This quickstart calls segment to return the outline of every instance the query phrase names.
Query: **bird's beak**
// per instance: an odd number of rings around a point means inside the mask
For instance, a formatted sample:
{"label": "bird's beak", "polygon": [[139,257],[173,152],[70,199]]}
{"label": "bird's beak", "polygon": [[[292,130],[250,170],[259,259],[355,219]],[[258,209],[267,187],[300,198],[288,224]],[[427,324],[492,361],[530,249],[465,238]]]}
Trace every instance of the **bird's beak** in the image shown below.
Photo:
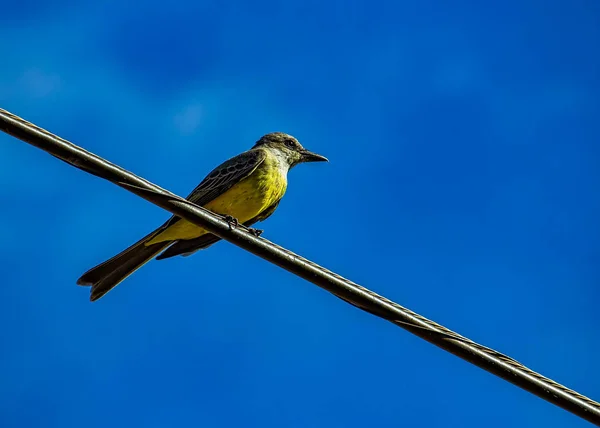
{"label": "bird's beak", "polygon": [[311,152],[307,150],[303,150],[301,153],[301,158],[300,162],[304,163],[313,162],[328,162],[327,158],[321,155]]}

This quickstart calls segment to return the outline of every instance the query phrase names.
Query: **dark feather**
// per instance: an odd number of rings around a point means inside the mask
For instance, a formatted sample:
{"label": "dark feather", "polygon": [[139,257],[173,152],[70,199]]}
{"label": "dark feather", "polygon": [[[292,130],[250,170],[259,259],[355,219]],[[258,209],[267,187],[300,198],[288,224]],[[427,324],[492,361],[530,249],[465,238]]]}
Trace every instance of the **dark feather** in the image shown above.
{"label": "dark feather", "polygon": [[177,241],[155,258],[159,260],[165,259],[179,255],[190,255],[194,252],[203,249],[205,249],[222,239],[212,234],[207,234],[194,239]]}
{"label": "dark feather", "polygon": [[146,263],[168,246],[168,242],[146,246],[145,242],[152,237],[159,231],[163,230],[162,227],[154,231],[112,258],[89,270],[80,277],[77,282],[78,285],[92,285],[90,300],[95,301],[101,297],[122,281],[128,276]]}

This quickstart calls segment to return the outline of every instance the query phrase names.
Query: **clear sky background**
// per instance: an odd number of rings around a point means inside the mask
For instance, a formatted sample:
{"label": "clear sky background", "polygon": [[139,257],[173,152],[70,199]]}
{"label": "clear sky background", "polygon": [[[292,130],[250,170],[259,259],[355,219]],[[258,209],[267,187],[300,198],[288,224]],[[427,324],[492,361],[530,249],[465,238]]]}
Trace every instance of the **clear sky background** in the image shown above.
{"label": "clear sky background", "polygon": [[[22,0],[2,3],[0,18],[0,106],[184,196],[218,163],[248,148],[264,133],[280,130],[295,135],[306,147],[330,157],[331,163],[301,166],[291,172],[289,190],[277,213],[262,225],[264,236],[475,340],[507,354],[538,371],[593,398],[600,399],[599,225],[600,209],[600,7],[597,1],[334,1],[260,1],[106,2]],[[391,325],[342,302],[322,290],[234,246],[223,242],[192,257],[152,262],[95,304],[88,301],[89,289],[74,285],[82,272],[118,252],[164,221],[168,214],[124,190],[75,169],[11,137],[0,134],[0,228],[0,427],[332,427],[399,426],[422,427],[585,427],[589,424]]]}

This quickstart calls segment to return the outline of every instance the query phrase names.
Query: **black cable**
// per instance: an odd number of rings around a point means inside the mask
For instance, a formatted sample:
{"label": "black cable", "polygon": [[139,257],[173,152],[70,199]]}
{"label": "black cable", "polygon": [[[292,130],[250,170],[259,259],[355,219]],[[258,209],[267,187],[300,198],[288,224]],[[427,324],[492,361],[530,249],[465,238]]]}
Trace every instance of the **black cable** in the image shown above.
{"label": "black cable", "polygon": [[198,225],[226,240],[317,285],[356,307],[393,323],[449,352],[534,394],[600,427],[600,404],[533,371],[508,356],[476,343],[448,329],[330,271],[263,238],[256,237],[242,226],[231,229],[230,224],[221,217],[191,203],[83,149],[0,108],[0,130],[45,151],[78,168],[114,183],[178,216]]}

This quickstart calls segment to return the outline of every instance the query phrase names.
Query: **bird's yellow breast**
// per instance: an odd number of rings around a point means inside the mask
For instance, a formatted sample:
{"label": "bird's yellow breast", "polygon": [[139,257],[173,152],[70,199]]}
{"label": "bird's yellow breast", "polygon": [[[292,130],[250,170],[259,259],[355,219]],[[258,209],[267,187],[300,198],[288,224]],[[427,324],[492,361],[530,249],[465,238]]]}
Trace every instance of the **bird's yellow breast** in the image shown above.
{"label": "bird's yellow breast", "polygon": [[[223,215],[229,215],[237,219],[241,224],[253,219],[282,198],[287,188],[287,169],[282,168],[278,159],[267,151],[266,159],[257,167],[253,173],[210,202],[206,203],[204,207],[213,212]],[[146,245],[167,241],[192,239],[207,233],[207,231],[185,220],[180,220],[147,242]]]}

